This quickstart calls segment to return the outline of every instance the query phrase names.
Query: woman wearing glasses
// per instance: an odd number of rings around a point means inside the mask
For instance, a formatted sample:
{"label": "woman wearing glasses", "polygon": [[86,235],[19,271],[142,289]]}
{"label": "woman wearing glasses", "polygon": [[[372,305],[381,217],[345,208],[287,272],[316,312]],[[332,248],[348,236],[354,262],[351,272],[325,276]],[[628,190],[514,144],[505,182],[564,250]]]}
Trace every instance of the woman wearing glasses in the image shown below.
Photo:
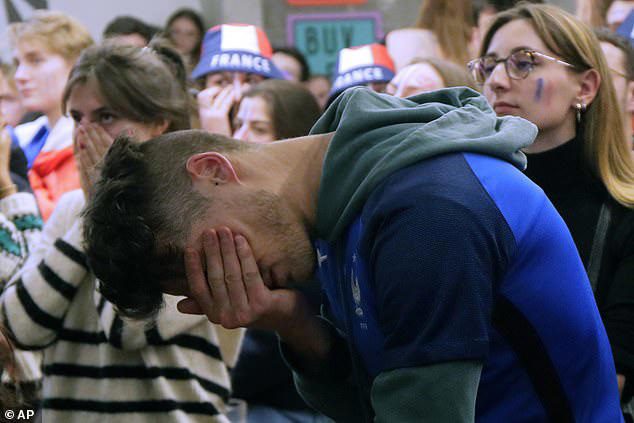
{"label": "woman wearing glasses", "polygon": [[483,92],[498,115],[516,115],[532,121],[540,130],[535,142],[524,151],[528,154],[527,176],[542,187],[567,224],[585,265],[612,347],[623,401],[630,397],[634,378],[634,213],[634,165],[625,140],[623,121],[605,60],[597,40],[589,28],[559,8],[545,5],[524,5],[497,15],[482,42],[481,57],[468,64],[476,81],[483,85]]}

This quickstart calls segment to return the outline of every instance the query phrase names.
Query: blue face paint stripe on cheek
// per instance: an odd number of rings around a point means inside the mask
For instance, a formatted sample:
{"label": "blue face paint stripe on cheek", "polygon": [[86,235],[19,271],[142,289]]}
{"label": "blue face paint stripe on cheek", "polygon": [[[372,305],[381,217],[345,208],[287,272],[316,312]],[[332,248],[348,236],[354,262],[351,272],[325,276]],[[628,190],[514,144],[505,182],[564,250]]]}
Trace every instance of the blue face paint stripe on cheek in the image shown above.
{"label": "blue face paint stripe on cheek", "polygon": [[539,78],[537,81],[537,85],[535,95],[535,101],[540,101],[542,97],[543,92],[544,82],[543,78]]}

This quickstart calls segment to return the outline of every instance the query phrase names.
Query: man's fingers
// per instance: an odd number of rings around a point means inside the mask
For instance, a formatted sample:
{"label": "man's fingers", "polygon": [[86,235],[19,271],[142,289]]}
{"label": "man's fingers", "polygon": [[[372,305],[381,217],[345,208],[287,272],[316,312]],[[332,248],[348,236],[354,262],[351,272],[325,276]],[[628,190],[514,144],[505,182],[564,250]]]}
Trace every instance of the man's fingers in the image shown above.
{"label": "man's fingers", "polygon": [[202,238],[206,263],[207,277],[207,282],[217,308],[214,312],[217,320],[221,320],[223,318],[222,314],[227,313],[231,306],[225,283],[225,277],[220,247],[218,237],[216,231],[212,229],[203,231]]}
{"label": "man's fingers", "polygon": [[186,314],[191,314],[200,315],[205,314],[200,306],[197,301],[191,298],[187,298],[180,300],[177,304],[177,308],[179,312]]}
{"label": "man's fingers", "polygon": [[227,228],[222,228],[218,230],[224,270],[224,276],[227,290],[233,311],[240,323],[246,323],[247,316],[244,315],[248,313],[249,306],[242,276],[242,272],[239,259],[236,252],[234,240],[232,232]]}
{"label": "man's fingers", "polygon": [[257,264],[247,240],[241,235],[237,235],[235,239],[237,254],[240,261],[241,269],[247,296],[250,303],[254,303],[260,299],[267,289],[264,284]]}
{"label": "man's fingers", "polygon": [[201,309],[213,323],[219,323],[214,314],[214,302],[203,271],[200,255],[193,249],[187,248],[184,254],[185,268],[188,286],[191,296],[198,304]]}

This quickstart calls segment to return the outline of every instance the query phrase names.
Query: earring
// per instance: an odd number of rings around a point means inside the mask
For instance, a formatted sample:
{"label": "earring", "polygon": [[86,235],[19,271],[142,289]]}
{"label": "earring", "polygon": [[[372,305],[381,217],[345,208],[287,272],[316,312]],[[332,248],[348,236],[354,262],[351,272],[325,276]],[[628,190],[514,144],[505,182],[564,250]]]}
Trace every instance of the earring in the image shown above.
{"label": "earring", "polygon": [[576,120],[578,124],[581,122],[581,114],[586,111],[586,107],[585,103],[576,103],[574,107],[575,107],[576,113]]}

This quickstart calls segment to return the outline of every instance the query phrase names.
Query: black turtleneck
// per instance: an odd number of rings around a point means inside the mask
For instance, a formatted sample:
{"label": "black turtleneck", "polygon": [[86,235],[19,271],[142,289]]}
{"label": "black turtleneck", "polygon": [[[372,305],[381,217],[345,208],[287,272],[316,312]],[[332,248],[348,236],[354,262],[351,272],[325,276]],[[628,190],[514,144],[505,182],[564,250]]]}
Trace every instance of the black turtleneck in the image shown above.
{"label": "black turtleneck", "polygon": [[602,182],[592,175],[583,160],[581,140],[575,138],[549,151],[533,154],[528,154],[528,166],[525,174],[534,182],[542,188],[564,220],[570,230],[583,262],[585,266],[588,261],[594,233],[601,206],[605,200],[609,198],[608,193]]}
{"label": "black turtleneck", "polygon": [[626,388],[623,394],[626,399],[634,393],[634,312],[634,211],[619,204],[611,197],[602,182],[591,173],[584,162],[582,154],[582,140],[575,138],[556,148],[545,152],[528,155],[528,165],[526,175],[543,189],[569,228],[583,262],[587,266],[600,210],[604,203],[609,203],[612,217],[607,234],[595,296],[600,313],[610,341],[618,373],[626,375]]}

